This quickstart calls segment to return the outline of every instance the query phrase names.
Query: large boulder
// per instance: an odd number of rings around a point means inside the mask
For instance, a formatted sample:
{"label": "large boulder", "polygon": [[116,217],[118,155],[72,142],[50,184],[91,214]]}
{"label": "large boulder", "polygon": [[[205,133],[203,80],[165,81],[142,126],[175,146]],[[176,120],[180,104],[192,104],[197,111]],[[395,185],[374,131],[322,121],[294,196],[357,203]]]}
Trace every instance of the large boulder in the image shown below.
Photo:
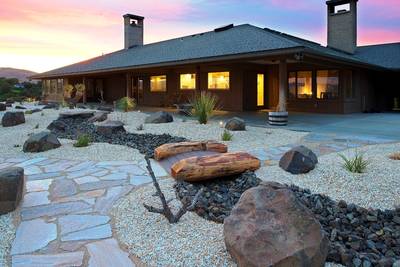
{"label": "large boulder", "polygon": [[226,122],[225,127],[226,129],[232,131],[245,131],[246,129],[246,125],[244,120],[240,118],[236,117],[230,119]]}
{"label": "large boulder", "polygon": [[100,111],[113,112],[114,110],[112,106],[98,106],[97,109],[98,110]]}
{"label": "large boulder", "polygon": [[279,162],[279,166],[286,171],[295,174],[302,174],[307,173],[315,168],[315,167],[318,162],[317,156],[309,149],[303,146],[299,146],[290,150],[283,155]]}
{"label": "large boulder", "polygon": [[65,111],[67,112],[62,112],[59,114],[59,118],[62,119],[88,119],[94,116],[95,111]]}
{"label": "large boulder", "polygon": [[60,120],[54,120],[54,121],[50,123],[47,127],[48,130],[52,131],[56,131],[63,132],[67,129],[68,125],[64,122]]}
{"label": "large boulder", "polygon": [[110,120],[106,121],[97,125],[96,127],[96,131],[98,134],[110,136],[113,134],[121,132],[126,132],[124,125],[125,124],[120,121],[108,121]]}
{"label": "large boulder", "polygon": [[56,109],[60,106],[58,104],[54,103],[48,103],[42,108],[45,109]]}
{"label": "large boulder", "polygon": [[24,143],[23,147],[23,151],[26,152],[30,152],[34,153],[37,152],[41,152],[57,148],[61,146],[61,144],[57,138],[53,133],[46,131],[44,131],[37,134],[30,136],[28,140]]}
{"label": "large boulder", "polygon": [[18,105],[14,107],[16,108],[14,109],[18,109],[23,110],[27,109],[27,108],[23,106]]}
{"label": "large boulder", "polygon": [[3,103],[0,103],[0,111],[5,111],[7,109],[7,105]]}
{"label": "large boulder", "polygon": [[2,126],[5,127],[10,127],[25,123],[25,117],[23,112],[19,112],[19,111],[17,112],[7,112],[3,115],[2,120]]}
{"label": "large boulder", "polygon": [[0,171],[0,215],[13,211],[17,208],[22,198],[24,186],[24,169],[19,167],[14,167],[10,168],[2,169]]}
{"label": "large boulder", "polygon": [[173,122],[173,119],[172,115],[166,112],[162,111],[160,111],[152,114],[145,119],[145,123],[166,123]]}
{"label": "large boulder", "polygon": [[292,191],[282,185],[275,183],[265,183],[244,192],[239,201],[232,210],[230,216],[224,220],[224,236],[227,249],[239,266],[277,266],[281,267],[302,266],[324,266],[325,261],[328,253],[329,243],[328,239],[320,224],[314,217],[310,210],[300,203]]}

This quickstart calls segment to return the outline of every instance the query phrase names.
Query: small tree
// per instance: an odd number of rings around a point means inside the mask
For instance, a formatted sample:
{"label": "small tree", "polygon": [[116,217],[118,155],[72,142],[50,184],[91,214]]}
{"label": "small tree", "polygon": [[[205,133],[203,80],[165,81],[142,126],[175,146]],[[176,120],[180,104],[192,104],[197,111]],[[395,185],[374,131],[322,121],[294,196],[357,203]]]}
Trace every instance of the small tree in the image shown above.
{"label": "small tree", "polygon": [[121,110],[125,112],[131,111],[135,109],[136,107],[136,102],[134,98],[126,97],[122,97],[124,98],[119,99],[116,104],[116,107]]}

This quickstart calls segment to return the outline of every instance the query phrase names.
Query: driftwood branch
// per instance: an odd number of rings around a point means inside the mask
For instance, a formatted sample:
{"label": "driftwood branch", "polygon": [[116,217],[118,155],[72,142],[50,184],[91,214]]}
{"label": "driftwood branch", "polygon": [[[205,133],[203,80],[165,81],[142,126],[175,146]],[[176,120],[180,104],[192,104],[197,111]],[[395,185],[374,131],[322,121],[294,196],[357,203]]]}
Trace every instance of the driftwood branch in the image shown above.
{"label": "driftwood branch", "polygon": [[185,204],[180,208],[176,214],[173,214],[168,204],[171,200],[167,201],[161,189],[153,171],[151,165],[149,158],[146,155],[145,159],[147,164],[147,169],[153,181],[153,184],[156,189],[156,193],[155,195],[159,196],[160,200],[161,200],[162,208],[156,208],[143,203],[143,205],[149,212],[158,213],[164,215],[168,219],[169,223],[177,223],[180,219],[186,212],[194,209],[197,202],[200,196],[204,190],[203,188],[198,191],[192,201],[190,205],[189,204]]}

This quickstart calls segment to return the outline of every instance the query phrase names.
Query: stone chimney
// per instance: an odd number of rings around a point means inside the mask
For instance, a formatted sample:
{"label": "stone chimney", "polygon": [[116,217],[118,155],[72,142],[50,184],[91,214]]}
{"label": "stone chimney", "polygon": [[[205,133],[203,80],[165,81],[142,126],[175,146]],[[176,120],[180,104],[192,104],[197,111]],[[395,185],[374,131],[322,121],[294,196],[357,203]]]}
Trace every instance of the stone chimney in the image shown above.
{"label": "stone chimney", "polygon": [[357,0],[330,0],[326,2],[328,12],[327,16],[328,20],[328,47],[343,51],[347,53],[354,54],[357,47]]}
{"label": "stone chimney", "polygon": [[125,42],[124,48],[127,49],[138,46],[142,46],[144,42],[143,43],[144,29],[144,17],[139,16],[130,14],[127,14],[123,16],[124,20],[124,44]]}

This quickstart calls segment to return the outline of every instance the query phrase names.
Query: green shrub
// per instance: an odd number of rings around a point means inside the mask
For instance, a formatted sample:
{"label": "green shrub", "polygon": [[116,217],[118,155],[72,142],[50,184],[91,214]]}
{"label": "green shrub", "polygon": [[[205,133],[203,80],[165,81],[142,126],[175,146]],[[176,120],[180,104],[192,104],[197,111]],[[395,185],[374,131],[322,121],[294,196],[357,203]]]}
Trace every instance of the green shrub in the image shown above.
{"label": "green shrub", "polygon": [[208,92],[201,92],[201,93],[195,96],[191,102],[193,106],[192,116],[198,117],[197,118],[200,124],[207,124],[207,123],[212,116],[217,107],[218,98],[214,95]]}
{"label": "green shrub", "polygon": [[369,163],[366,159],[365,161],[363,154],[362,154],[357,151],[356,150],[355,156],[352,158],[348,158],[342,154],[339,154],[339,155],[343,160],[344,161],[343,166],[345,169],[353,173],[364,173]]}
{"label": "green shrub", "polygon": [[144,126],[145,125],[141,124],[136,128],[137,131],[141,131],[144,130]]}
{"label": "green shrub", "polygon": [[88,146],[90,142],[90,138],[89,135],[85,134],[83,134],[79,136],[76,143],[75,142],[74,147],[86,147]]}
{"label": "green shrub", "polygon": [[135,99],[127,97],[122,97],[124,98],[119,99],[116,104],[117,109],[121,110],[125,112],[131,111],[135,109],[136,107],[136,103]]}
{"label": "green shrub", "polygon": [[222,141],[231,141],[233,137],[233,133],[232,135],[228,130],[224,130],[224,132],[223,132],[221,137],[222,139]]}
{"label": "green shrub", "polygon": [[30,114],[28,115],[33,114],[32,110],[27,110],[26,109],[25,114]]}

